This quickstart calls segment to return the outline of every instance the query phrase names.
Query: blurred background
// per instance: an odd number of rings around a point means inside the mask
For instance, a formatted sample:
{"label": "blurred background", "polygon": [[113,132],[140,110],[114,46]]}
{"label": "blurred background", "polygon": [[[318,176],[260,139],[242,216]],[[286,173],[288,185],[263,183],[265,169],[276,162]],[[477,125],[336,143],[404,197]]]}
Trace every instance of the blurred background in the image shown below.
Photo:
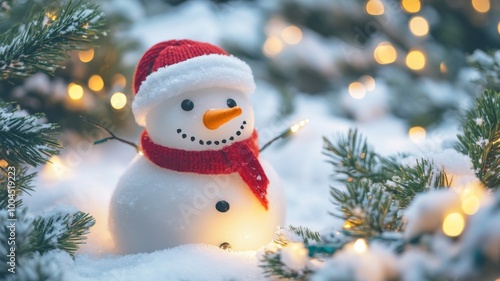
{"label": "blurred background", "polygon": [[[130,106],[132,98],[131,83],[135,66],[145,50],[161,40],[188,38],[217,44],[250,64],[258,82],[276,90],[280,97],[279,114],[283,116],[294,112],[297,94],[328,97],[331,114],[362,122],[377,115],[390,114],[402,119],[409,128],[416,126],[431,128],[451,115],[480,90],[469,82],[481,78],[469,68],[466,57],[476,50],[487,52],[500,46],[500,2],[487,0],[318,0],[242,1],[220,0],[216,1],[188,0],[108,0],[99,2],[108,19],[108,36],[100,40],[100,47],[72,54],[73,60],[53,77],[39,73],[23,83],[1,82],[0,87],[1,99],[15,100],[31,112],[44,111],[49,121],[59,123],[66,129],[79,130],[84,124],[76,116],[83,115],[97,119],[108,118],[119,128],[131,124]],[[28,6],[54,4],[50,1],[37,0],[15,6],[9,21],[1,22],[0,32],[6,30],[14,21],[24,17]],[[383,94],[371,95],[377,88],[384,88]],[[367,100],[362,103],[352,103],[356,100]]]}
{"label": "blurred background", "polygon": [[[274,166],[282,178],[287,189],[287,204],[297,207],[289,210],[288,223],[305,225],[315,229],[335,224],[326,214],[332,208],[328,200],[330,167],[321,156],[322,136],[331,136],[350,127],[358,127],[382,153],[393,154],[401,150],[450,147],[455,139],[456,125],[460,123],[460,115],[485,87],[500,90],[499,72],[479,71],[483,67],[500,69],[500,52],[493,53],[500,45],[500,0],[255,0],[237,1],[225,0],[99,0],[108,22],[107,36],[100,39],[100,47],[73,53],[70,62],[53,76],[38,73],[26,80],[0,81],[0,99],[17,102],[30,113],[44,112],[49,122],[61,124],[62,139],[66,149],[41,171],[37,196],[30,200],[31,211],[42,211],[56,204],[71,204],[94,215],[98,222],[94,229],[101,237],[100,250],[106,245],[107,205],[117,180],[135,154],[134,150],[117,143],[92,146],[92,141],[108,135],[79,118],[83,115],[136,143],[142,129],[135,124],[131,110],[133,73],[142,54],[152,45],[164,40],[185,38],[213,43],[247,62],[252,68],[258,87],[252,98],[262,143],[278,134],[294,122],[307,118],[311,120],[310,124],[286,145],[276,146],[263,154]],[[54,5],[53,1],[24,0],[14,7],[9,20],[0,23],[0,32],[7,30],[14,22],[24,18],[33,5]],[[318,214],[327,218],[319,219]]]}

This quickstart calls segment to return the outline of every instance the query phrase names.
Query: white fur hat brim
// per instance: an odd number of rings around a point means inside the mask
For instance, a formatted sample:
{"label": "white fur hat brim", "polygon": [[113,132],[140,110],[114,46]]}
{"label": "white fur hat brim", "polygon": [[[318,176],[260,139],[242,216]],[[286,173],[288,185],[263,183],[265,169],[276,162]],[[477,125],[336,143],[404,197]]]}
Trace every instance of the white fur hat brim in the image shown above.
{"label": "white fur hat brim", "polygon": [[245,62],[233,56],[229,55],[210,54],[196,57],[175,64],[160,68],[156,71],[147,76],[140,86],[138,91],[132,104],[132,110],[136,121],[139,125],[144,127],[146,124],[145,120],[148,112],[157,105],[169,98],[180,95],[185,92],[207,88],[219,87],[237,90],[247,94],[252,93],[255,89],[254,77],[250,68]]}

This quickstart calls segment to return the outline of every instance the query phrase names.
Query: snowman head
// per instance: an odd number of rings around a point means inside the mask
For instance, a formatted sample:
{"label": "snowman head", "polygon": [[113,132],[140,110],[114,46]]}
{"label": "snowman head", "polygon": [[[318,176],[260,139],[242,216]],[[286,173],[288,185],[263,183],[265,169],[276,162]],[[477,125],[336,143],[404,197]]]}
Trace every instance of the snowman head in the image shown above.
{"label": "snowman head", "polygon": [[161,145],[190,150],[219,149],[236,141],[245,139],[251,135],[253,130],[253,111],[247,95],[253,92],[255,88],[252,72],[246,63],[230,55],[220,48],[210,44],[189,40],[171,40],[156,44],[147,51],[141,59],[137,68],[134,79],[134,90],[136,94],[132,107],[136,122],[147,129],[152,140]]}
{"label": "snowman head", "polygon": [[254,114],[252,106],[246,94],[236,90],[216,87],[194,90],[166,100],[147,113],[145,120],[146,128],[150,137],[155,143],[172,148],[197,151],[210,149],[215,150],[220,149],[237,141],[241,141],[250,137],[254,129]]}

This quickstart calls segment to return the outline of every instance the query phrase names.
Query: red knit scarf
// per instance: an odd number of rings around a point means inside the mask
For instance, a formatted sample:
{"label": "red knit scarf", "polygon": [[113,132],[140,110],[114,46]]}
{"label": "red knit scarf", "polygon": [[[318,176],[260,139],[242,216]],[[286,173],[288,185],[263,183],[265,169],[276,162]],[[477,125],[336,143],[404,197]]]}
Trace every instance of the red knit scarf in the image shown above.
{"label": "red knit scarf", "polygon": [[253,134],[248,139],[231,144],[219,150],[190,151],[166,147],[155,143],[151,140],[146,130],[142,133],[141,140],[141,145],[143,153],[150,161],[159,166],[167,169],[182,172],[189,172],[201,174],[228,174],[237,172],[242,179],[249,187],[266,210],[268,209],[268,201],[266,197],[269,181],[263,169],[258,160],[259,150],[257,140],[257,132],[254,130]]}

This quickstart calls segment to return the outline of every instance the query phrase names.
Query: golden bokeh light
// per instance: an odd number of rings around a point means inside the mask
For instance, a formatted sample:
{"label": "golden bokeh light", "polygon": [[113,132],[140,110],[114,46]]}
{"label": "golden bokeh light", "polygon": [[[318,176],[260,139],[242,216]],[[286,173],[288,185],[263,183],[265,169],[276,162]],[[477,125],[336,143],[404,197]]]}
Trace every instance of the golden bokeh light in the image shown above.
{"label": "golden bokeh light", "polygon": [[465,225],[465,220],[463,216],[459,213],[455,212],[448,214],[445,218],[443,222],[443,227],[442,227],[444,234],[451,237],[455,237],[460,235],[464,229]]}
{"label": "golden bokeh light", "polygon": [[485,13],[489,11],[490,9],[490,0],[472,0],[472,5],[475,10],[480,13]]}
{"label": "golden bokeh light", "polygon": [[425,55],[422,51],[418,50],[411,50],[406,57],[406,64],[410,69],[415,70],[420,70],[424,68],[426,64],[426,59]]}
{"label": "golden bokeh light", "polygon": [[424,141],[426,137],[426,132],[425,128],[418,126],[416,126],[409,129],[409,137],[412,142],[416,143],[420,143]]}
{"label": "golden bokeh light", "polygon": [[349,86],[349,95],[355,99],[361,99],[365,97],[366,93],[366,89],[364,85],[360,82],[352,82]]}
{"label": "golden bokeh light", "polygon": [[360,82],[363,84],[366,89],[366,91],[372,91],[375,89],[376,85],[375,79],[371,76],[367,75],[365,75],[360,78]]}
{"label": "golden bokeh light", "polygon": [[428,34],[429,30],[429,26],[428,21],[424,18],[420,16],[415,16],[410,19],[409,24],[409,28],[412,33],[416,36],[424,36]]}
{"label": "golden bokeh light", "polygon": [[124,108],[127,103],[127,98],[125,94],[121,92],[116,92],[111,96],[110,101],[111,105],[113,108],[118,110]]}
{"label": "golden bokeh light", "polygon": [[306,120],[301,120],[301,121],[295,124],[294,124],[290,127],[290,131],[293,133],[295,133],[305,126],[309,121],[309,119],[304,119]]}
{"label": "golden bokeh light", "polygon": [[343,223],[343,228],[346,229],[351,229],[352,227],[352,226],[349,221],[345,221],[344,225]]}
{"label": "golden bokeh light", "polygon": [[401,3],[403,10],[409,13],[416,13],[420,11],[421,7],[421,5],[420,0],[402,0]]}
{"label": "golden bokeh light", "polygon": [[365,8],[367,13],[371,15],[380,15],[384,14],[384,10],[385,10],[383,3],[379,0],[369,0],[366,4]]}
{"label": "golden bokeh light", "polygon": [[500,21],[499,21],[497,26],[497,30],[500,35]]}
{"label": "golden bokeh light", "polygon": [[84,93],[83,87],[75,83],[70,83],[67,88],[67,91],[70,98],[74,100],[78,100],[82,98]]}
{"label": "golden bokeh light", "polygon": [[0,166],[1,168],[5,168],[9,165],[7,161],[3,159],[1,159],[0,162]]}
{"label": "golden bokeh light", "polygon": [[361,239],[357,239],[353,245],[353,248],[356,253],[360,254],[366,252],[368,248],[368,246],[365,240],[360,238]]}
{"label": "golden bokeh light", "polygon": [[440,65],[440,72],[444,74],[445,74],[449,71],[448,70],[447,66],[445,62],[441,62]]}
{"label": "golden bokeh light", "polygon": [[476,213],[479,209],[480,205],[480,200],[478,196],[474,194],[469,194],[471,195],[466,196],[462,199],[462,203],[461,206],[464,213],[468,215],[472,215]]}
{"label": "golden bokeh light", "polygon": [[303,35],[301,29],[296,26],[292,25],[287,27],[281,32],[281,36],[284,42],[290,45],[294,45],[299,43],[302,39]]}
{"label": "golden bokeh light", "polygon": [[101,76],[96,74],[91,76],[88,81],[88,87],[92,90],[97,92],[103,89],[104,87],[104,82]]}
{"label": "golden bokeh light", "polygon": [[382,43],[378,44],[374,51],[374,57],[376,61],[380,64],[389,64],[394,62],[397,58],[397,54],[396,50],[391,43],[387,42],[380,42]]}
{"label": "golden bokeh light", "polygon": [[78,54],[80,61],[84,62],[85,63],[90,62],[94,57],[94,49],[88,49],[90,50],[80,51],[79,50]]}
{"label": "golden bokeh light", "polygon": [[112,82],[113,86],[124,88],[125,87],[127,82],[126,78],[123,74],[119,73],[116,73],[112,78]]}
{"label": "golden bokeh light", "polygon": [[278,55],[282,50],[283,48],[283,44],[281,40],[277,37],[275,36],[271,36],[269,37],[268,37],[263,46],[263,51],[265,55],[270,57]]}

